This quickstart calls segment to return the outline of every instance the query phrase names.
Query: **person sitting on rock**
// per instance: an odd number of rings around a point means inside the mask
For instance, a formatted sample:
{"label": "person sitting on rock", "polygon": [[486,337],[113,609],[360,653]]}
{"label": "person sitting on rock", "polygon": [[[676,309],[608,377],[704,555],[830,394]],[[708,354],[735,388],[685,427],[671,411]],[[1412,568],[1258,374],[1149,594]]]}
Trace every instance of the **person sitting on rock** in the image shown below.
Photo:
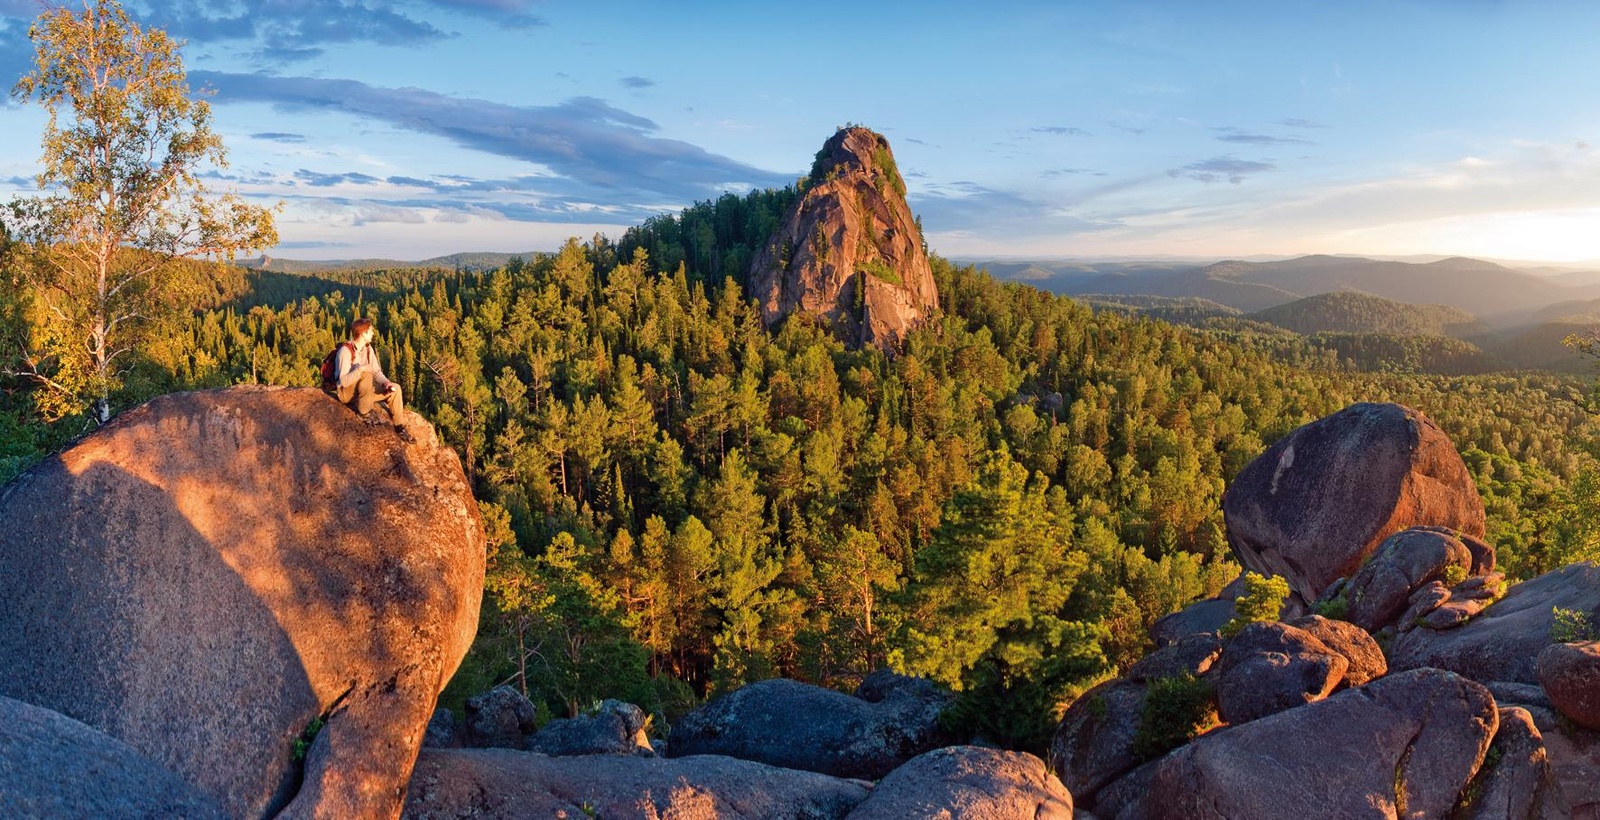
{"label": "person sitting on rock", "polygon": [[335,381],[330,392],[341,402],[352,408],[370,427],[383,423],[374,405],[382,403],[393,423],[395,432],[405,441],[410,442],[415,440],[405,425],[404,407],[400,387],[386,377],[381,368],[377,354],[371,344],[375,332],[373,322],[366,318],[357,318],[350,324],[350,341],[338,347],[334,361]]}

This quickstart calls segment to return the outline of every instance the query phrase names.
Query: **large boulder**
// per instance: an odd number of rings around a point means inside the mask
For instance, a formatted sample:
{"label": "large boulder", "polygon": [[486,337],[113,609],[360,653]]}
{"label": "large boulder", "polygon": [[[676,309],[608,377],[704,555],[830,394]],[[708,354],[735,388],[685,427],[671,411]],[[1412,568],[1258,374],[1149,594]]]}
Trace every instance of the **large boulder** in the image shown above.
{"label": "large boulder", "polygon": [[966,820],[1012,820],[1019,817],[1040,820],[1073,820],[1073,797],[1037,756],[974,746],[957,746],[933,750],[910,760],[883,778],[874,788],[869,797],[847,816],[847,820],[906,820],[910,818],[962,818]]}
{"label": "large boulder", "polygon": [[1144,682],[1157,679],[1185,676],[1198,677],[1205,675],[1213,666],[1222,653],[1223,645],[1217,633],[1207,632],[1186,636],[1160,648],[1133,664],[1124,675],[1125,679],[1136,682]]}
{"label": "large boulder", "polygon": [[750,294],[758,303],[765,324],[771,325],[796,312],[820,319],[849,345],[894,347],[938,309],[939,301],[930,263],[922,245],[920,229],[906,201],[904,181],[898,171],[886,138],[863,127],[851,127],[838,130],[819,151],[809,184],[749,267]]}
{"label": "large boulder", "polygon": [[1587,641],[1571,643],[1554,643],[1542,650],[1536,661],[1536,672],[1541,686],[1557,710],[1579,725],[1592,730],[1600,730],[1600,642]]}
{"label": "large boulder", "polygon": [[1413,629],[1398,636],[1388,649],[1390,670],[1433,667],[1450,670],[1481,682],[1506,681],[1537,685],[1536,660],[1545,647],[1556,642],[1551,635],[1554,607],[1590,613],[1600,611],[1600,567],[1588,562],[1574,564],[1511,587],[1504,597],[1465,623],[1453,629],[1440,631],[1424,628]]}
{"label": "large boulder", "polygon": [[1569,817],[1569,810],[1556,782],[1541,734],[1529,712],[1521,707],[1500,707],[1499,726],[1494,736],[1484,765],[1464,794],[1455,817],[1465,820],[1551,820]]}
{"label": "large boulder", "polygon": [[0,810],[6,817],[63,818],[151,818],[156,817],[225,818],[221,804],[126,744],[59,713],[0,696]]}
{"label": "large boulder", "polygon": [[1236,617],[1235,598],[1212,598],[1197,601],[1176,612],[1164,616],[1152,624],[1149,635],[1156,647],[1165,647],[1193,636],[1215,633]]}
{"label": "large boulder", "polygon": [[1407,610],[1412,593],[1431,582],[1443,581],[1453,567],[1464,577],[1483,564],[1474,560],[1474,552],[1465,541],[1478,542],[1480,553],[1488,552],[1488,571],[1493,565],[1493,550],[1478,539],[1458,534],[1448,529],[1430,526],[1408,528],[1385,539],[1374,554],[1350,579],[1343,591],[1348,608],[1348,620],[1370,632],[1395,624]]}
{"label": "large boulder", "polygon": [[1206,818],[1245,820],[1290,817],[1447,817],[1481,763],[1499,722],[1494,700],[1482,685],[1441,670],[1419,670],[1387,676],[1361,688],[1347,690],[1320,701],[1207,735],[1159,760],[1149,773],[1148,789],[1120,814],[1152,820]]}
{"label": "large boulder", "polygon": [[1135,750],[1135,743],[1142,720],[1146,693],[1146,686],[1114,679],[1094,687],[1074,701],[1065,712],[1053,736],[1050,754],[1055,772],[1070,791],[1081,802],[1092,805],[1099,790],[1138,766],[1143,761]]}
{"label": "large boulder", "polygon": [[[484,539],[477,508],[456,456],[421,420],[411,420],[416,443],[404,443],[390,428],[370,429],[346,408],[315,389],[239,387],[162,397],[120,415],[109,425],[0,490],[0,601],[0,694],[54,709],[119,739],[216,797],[232,816],[261,818],[289,805],[282,816],[394,816],[438,694],[461,660],[475,632],[484,571]],[[291,750],[297,737],[322,714],[327,717],[306,758],[302,784]]]}
{"label": "large boulder", "polygon": [[1600,732],[1581,727],[1549,707],[1528,705],[1520,707],[1531,716],[1540,735],[1564,805],[1578,818],[1600,818]]}
{"label": "large boulder", "polygon": [[1315,601],[1326,587],[1341,577],[1350,577],[1388,535],[1416,525],[1444,526],[1481,539],[1485,529],[1485,510],[1468,471],[1451,442],[1438,426],[1414,410],[1395,404],[1360,403],[1291,431],[1243,469],[1223,496],[1223,508],[1229,543],[1244,567],[1262,574],[1284,576],[1301,603]]}
{"label": "large boulder", "polygon": [[877,702],[786,679],[775,679],[749,684],[684,715],[671,730],[667,753],[671,758],[692,755],[722,755],[843,777],[878,779],[914,756],[956,742],[939,725],[938,716],[953,698],[947,693],[909,685],[892,688]]}
{"label": "large boulder", "polygon": [[1312,615],[1292,621],[1290,625],[1311,635],[1329,649],[1345,658],[1348,663],[1341,685],[1345,687],[1361,686],[1386,674],[1388,670],[1387,661],[1379,644],[1369,633],[1354,624],[1345,621],[1329,619],[1318,615]]}
{"label": "large boulder", "polygon": [[500,749],[423,750],[416,763],[402,816],[419,820],[558,818],[740,818],[781,820],[843,817],[868,796],[868,789],[860,783],[811,772],[794,771],[722,756],[702,756],[676,760],[625,756],[548,757],[535,753]]}
{"label": "large boulder", "polygon": [[538,708],[521,691],[509,685],[502,684],[488,691],[467,698],[465,702],[465,745],[473,747],[490,747],[523,749],[527,736],[538,730]]}
{"label": "large boulder", "polygon": [[527,750],[554,756],[608,754],[631,754],[651,756],[655,755],[644,729],[646,718],[639,706],[607,698],[593,714],[550,721],[527,741]]}
{"label": "large boulder", "polygon": [[1329,648],[1309,632],[1278,622],[1250,623],[1227,643],[1211,677],[1215,684],[1219,717],[1226,723],[1236,724],[1254,720],[1327,697],[1343,679],[1349,663],[1345,657]]}

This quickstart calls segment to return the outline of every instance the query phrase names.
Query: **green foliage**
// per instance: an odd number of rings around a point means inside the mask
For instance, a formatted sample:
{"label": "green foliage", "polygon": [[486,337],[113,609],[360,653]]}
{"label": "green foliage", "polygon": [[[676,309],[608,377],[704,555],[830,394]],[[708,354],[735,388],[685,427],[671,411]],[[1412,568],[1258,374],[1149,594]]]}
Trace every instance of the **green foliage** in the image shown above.
{"label": "green foliage", "polygon": [[[492,542],[480,634],[445,701],[511,681],[552,713],[571,714],[609,695],[635,701],[666,723],[709,693],[775,674],[845,689],[883,665],[924,672],[962,688],[946,720],[961,731],[1040,751],[1058,709],[1084,686],[1146,654],[1149,625],[1235,578],[1218,509],[1225,482],[1280,435],[1360,398],[1423,406],[1455,440],[1483,493],[1499,557],[1517,572],[1529,572],[1583,545],[1582,515],[1548,513],[1586,500],[1571,490],[1592,462],[1578,446],[1592,431],[1573,380],[1535,374],[1458,379],[1356,373],[1297,337],[1246,330],[1199,330],[1101,311],[933,258],[944,313],[894,355],[848,349],[815,323],[797,316],[770,332],[727,268],[763,209],[795,191],[708,202],[654,221],[615,246],[600,237],[492,271],[333,271],[313,277],[245,275],[139,359],[129,384],[141,392],[241,383],[314,384],[314,367],[355,314],[376,316],[386,370],[464,459]],[[83,428],[42,424],[27,385],[10,380],[0,394],[0,453],[24,464]]]}
{"label": "green foliage", "polygon": [[878,145],[874,148],[873,157],[873,162],[883,175],[879,177],[881,190],[882,181],[887,181],[887,185],[901,198],[906,197],[906,186],[885,140],[880,137]]}
{"label": "green foliage", "polygon": [[292,761],[296,763],[302,763],[316,737],[325,725],[325,716],[320,715],[311,720],[307,725],[297,736],[293,742],[292,749]]}
{"label": "green foliage", "polygon": [[880,259],[872,259],[858,263],[858,269],[883,281],[899,286],[903,286],[903,281],[897,271]]}
{"label": "green foliage", "polygon": [[200,181],[206,167],[226,165],[222,139],[211,130],[208,104],[190,96],[177,44],[162,30],[135,25],[115,0],[93,0],[76,13],[63,5],[46,10],[28,31],[36,49],[34,69],[19,80],[11,94],[19,101],[37,100],[48,112],[38,181],[42,194],[12,201],[10,227],[30,250],[18,264],[31,304],[21,352],[8,370],[25,377],[48,395],[38,408],[53,420],[91,407],[100,424],[110,419],[112,394],[123,386],[125,361],[173,329],[170,323],[205,295],[194,287],[210,269],[183,261],[224,257],[277,244],[271,210],[249,205],[234,194],[213,194]]}
{"label": "green foliage", "polygon": [[1549,634],[1552,641],[1559,643],[1595,641],[1600,639],[1600,626],[1595,623],[1591,613],[1558,607],[1553,607],[1552,612],[1552,621]]}
{"label": "green foliage", "polygon": [[1447,587],[1452,587],[1460,583],[1466,579],[1468,575],[1467,567],[1456,564],[1452,564],[1444,568],[1440,580]]}
{"label": "green foliage", "polygon": [[1148,682],[1138,727],[1133,740],[1133,754],[1141,761],[1154,759],[1192,740],[1218,723],[1214,687],[1208,682],[1186,673],[1178,676],[1159,678]]}
{"label": "green foliage", "polygon": [[1315,614],[1333,620],[1348,620],[1349,614],[1349,602],[1347,596],[1342,593],[1328,601],[1319,601],[1312,606]]}
{"label": "green foliage", "polygon": [[1235,599],[1236,616],[1219,630],[1223,638],[1231,638],[1250,623],[1276,621],[1279,616],[1283,600],[1289,593],[1288,582],[1280,576],[1266,577],[1254,572],[1244,574],[1244,593]]}

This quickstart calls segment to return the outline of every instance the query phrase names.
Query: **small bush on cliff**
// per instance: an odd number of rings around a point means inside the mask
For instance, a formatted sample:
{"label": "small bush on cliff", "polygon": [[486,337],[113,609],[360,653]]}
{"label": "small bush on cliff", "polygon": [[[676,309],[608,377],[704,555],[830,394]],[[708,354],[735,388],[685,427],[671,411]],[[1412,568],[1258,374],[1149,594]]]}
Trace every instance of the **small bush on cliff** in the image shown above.
{"label": "small bush on cliff", "polygon": [[1219,722],[1214,702],[1214,688],[1205,680],[1184,673],[1178,676],[1159,678],[1149,683],[1133,745],[1134,754],[1141,760],[1151,760],[1187,743]]}
{"label": "small bush on cliff", "polygon": [[1289,593],[1288,582],[1280,576],[1267,577],[1250,571],[1244,575],[1245,593],[1234,600],[1236,616],[1219,630],[1223,638],[1231,638],[1251,622],[1275,622],[1280,616],[1282,601]]}
{"label": "small bush on cliff", "polygon": [[1347,596],[1342,593],[1333,598],[1325,601],[1320,601],[1313,605],[1314,614],[1333,620],[1348,620],[1349,612],[1349,602]]}
{"label": "small bush on cliff", "polygon": [[1552,621],[1549,634],[1552,640],[1559,643],[1592,641],[1600,639],[1600,632],[1589,613],[1583,611],[1553,607],[1552,612]]}

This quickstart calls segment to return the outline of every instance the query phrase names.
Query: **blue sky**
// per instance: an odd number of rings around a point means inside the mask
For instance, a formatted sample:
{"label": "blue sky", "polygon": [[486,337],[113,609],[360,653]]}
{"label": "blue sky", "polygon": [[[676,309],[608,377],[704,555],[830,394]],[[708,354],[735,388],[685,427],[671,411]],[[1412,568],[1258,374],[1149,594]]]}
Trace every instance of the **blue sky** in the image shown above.
{"label": "blue sky", "polygon": [[[1567,261],[1600,257],[1600,3],[1498,0],[1279,2],[704,3],[502,0],[128,0],[130,13],[184,37],[192,85],[212,88],[215,123],[232,161],[215,182],[266,202],[283,201],[277,257],[417,259],[464,250],[548,250],[570,235],[608,234],[695,201],[794,181],[838,124],[861,122],[888,136],[933,249],[947,256],[1106,257],[1294,255],[1300,253],[1447,254]],[[12,101],[0,108],[0,200],[31,190],[44,111]],[[40,10],[36,0],[0,0],[0,78],[8,87],[30,64],[27,22]]]}

